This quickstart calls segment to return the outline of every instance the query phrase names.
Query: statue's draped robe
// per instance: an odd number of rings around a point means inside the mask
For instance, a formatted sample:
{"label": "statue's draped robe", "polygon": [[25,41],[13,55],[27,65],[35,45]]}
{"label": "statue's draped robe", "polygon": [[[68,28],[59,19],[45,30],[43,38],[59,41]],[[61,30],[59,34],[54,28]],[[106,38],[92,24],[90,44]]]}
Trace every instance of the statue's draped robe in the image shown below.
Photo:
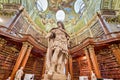
{"label": "statue's draped robe", "polygon": [[54,28],[47,34],[49,35],[48,44],[48,48],[46,58],[46,70],[48,70],[50,68],[51,64],[51,60],[53,56],[54,51],[53,53],[53,51],[58,48],[59,48],[60,51],[58,55],[58,60],[56,61],[58,65],[59,64],[66,64],[68,55],[68,44],[69,36],[65,31],[64,29]]}

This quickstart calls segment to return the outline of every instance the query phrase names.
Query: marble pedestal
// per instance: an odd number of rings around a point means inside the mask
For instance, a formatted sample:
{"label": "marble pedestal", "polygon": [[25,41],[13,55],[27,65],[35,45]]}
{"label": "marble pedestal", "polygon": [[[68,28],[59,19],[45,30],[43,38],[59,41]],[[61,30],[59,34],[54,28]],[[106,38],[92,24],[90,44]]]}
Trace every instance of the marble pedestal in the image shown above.
{"label": "marble pedestal", "polygon": [[52,80],[66,80],[66,75],[62,74],[56,74],[58,73],[54,74],[52,77]]}
{"label": "marble pedestal", "polygon": [[66,75],[62,74],[55,73],[51,76],[50,76],[47,74],[44,75],[44,79],[41,80],[66,80]]}

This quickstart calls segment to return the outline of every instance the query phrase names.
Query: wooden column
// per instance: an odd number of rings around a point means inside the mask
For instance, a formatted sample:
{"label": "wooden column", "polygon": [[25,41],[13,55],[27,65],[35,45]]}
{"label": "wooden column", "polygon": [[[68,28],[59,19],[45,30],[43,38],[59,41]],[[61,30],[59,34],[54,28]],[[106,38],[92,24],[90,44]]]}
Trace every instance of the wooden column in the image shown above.
{"label": "wooden column", "polygon": [[109,32],[108,28],[107,27],[102,18],[100,14],[97,12],[97,15],[102,25],[103,31],[104,29],[105,34],[108,34]]}
{"label": "wooden column", "polygon": [[109,46],[113,53],[116,58],[117,61],[120,65],[120,50],[117,44],[113,44]]}
{"label": "wooden column", "polygon": [[71,80],[73,80],[73,72],[72,69],[73,71],[72,62],[72,57],[69,57],[69,69],[71,76]]}
{"label": "wooden column", "polygon": [[11,78],[11,80],[14,80],[14,77],[16,72],[20,66],[20,65],[25,54],[28,47],[28,43],[26,42],[24,42],[22,47],[20,51],[17,59],[12,72],[10,76]]}
{"label": "wooden column", "polygon": [[94,46],[93,45],[89,45],[88,48],[88,49],[92,63],[95,70],[95,75],[96,73],[97,78],[101,78],[101,74],[99,68],[99,67],[95,53],[94,48]]}
{"label": "wooden column", "polygon": [[86,49],[88,48],[84,48],[84,52],[87,59],[88,65],[90,72],[91,74],[92,68],[91,61],[88,50]]}
{"label": "wooden column", "polygon": [[29,44],[29,46],[27,50],[25,55],[21,64],[21,68],[22,66],[23,68],[24,69],[29,57],[32,49],[33,47],[33,46]]}

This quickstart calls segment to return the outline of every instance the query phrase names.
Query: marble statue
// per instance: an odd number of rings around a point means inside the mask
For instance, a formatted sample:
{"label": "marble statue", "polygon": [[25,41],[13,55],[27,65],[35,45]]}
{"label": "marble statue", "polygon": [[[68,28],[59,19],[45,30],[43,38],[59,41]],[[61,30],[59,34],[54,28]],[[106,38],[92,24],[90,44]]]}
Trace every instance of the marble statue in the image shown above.
{"label": "marble statue", "polygon": [[13,80],[21,80],[21,76],[22,77],[24,72],[23,71],[23,67],[22,67],[16,72],[15,79]]}
{"label": "marble statue", "polygon": [[67,80],[65,79],[58,79],[58,77],[56,79],[55,75],[57,76],[65,76],[64,71],[65,65],[67,62],[68,56],[69,58],[68,54],[68,50],[69,36],[66,32],[64,28],[64,27],[63,23],[59,21],[58,23],[57,21],[57,26],[59,27],[51,29],[49,33],[47,34],[46,38],[48,38],[48,47],[46,55],[46,67],[44,80]]}
{"label": "marble statue", "polygon": [[91,72],[91,80],[97,80],[97,79],[94,72],[92,70]]}
{"label": "marble statue", "polygon": [[71,76],[69,72],[68,73],[67,80],[71,80]]}
{"label": "marble statue", "polygon": [[10,80],[12,78],[10,77],[8,77],[8,79],[5,80]]}

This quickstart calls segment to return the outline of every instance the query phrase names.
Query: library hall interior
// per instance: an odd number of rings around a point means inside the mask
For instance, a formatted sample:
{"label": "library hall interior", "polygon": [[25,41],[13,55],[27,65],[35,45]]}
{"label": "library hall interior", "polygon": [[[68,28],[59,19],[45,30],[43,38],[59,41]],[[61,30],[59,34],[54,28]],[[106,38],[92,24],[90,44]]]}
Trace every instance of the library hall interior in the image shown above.
{"label": "library hall interior", "polygon": [[120,0],[0,0],[0,80],[120,80]]}

